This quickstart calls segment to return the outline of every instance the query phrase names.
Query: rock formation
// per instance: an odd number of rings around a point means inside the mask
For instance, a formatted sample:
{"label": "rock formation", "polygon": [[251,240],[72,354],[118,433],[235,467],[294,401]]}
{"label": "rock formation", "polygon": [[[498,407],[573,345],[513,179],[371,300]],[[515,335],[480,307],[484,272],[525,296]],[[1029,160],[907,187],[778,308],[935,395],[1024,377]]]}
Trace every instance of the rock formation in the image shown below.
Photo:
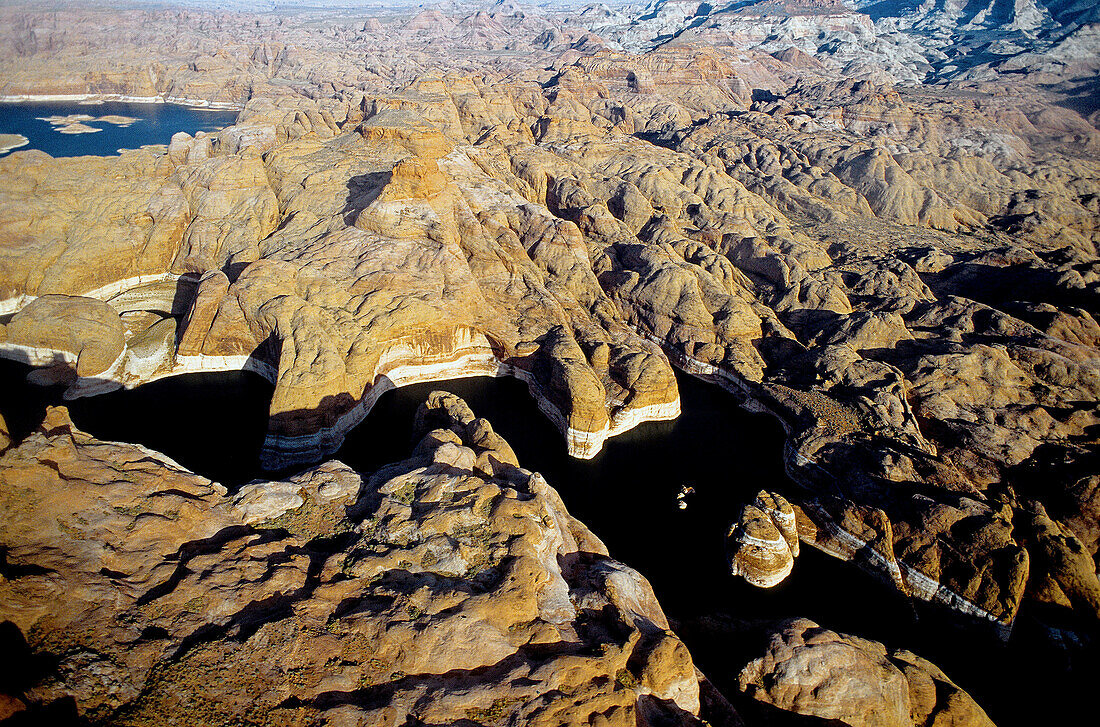
{"label": "rock formation", "polygon": [[[109,158],[52,159],[40,151],[14,151],[0,159],[0,355],[39,366],[31,382],[64,385],[70,399],[195,371],[251,369],[274,382],[262,465],[287,472],[325,459],[389,387],[461,376],[510,374],[524,381],[575,457],[594,457],[608,437],[679,412],[674,366],[732,392],[745,407],[774,414],[786,429],[786,468],[796,487],[786,489],[800,542],[860,565],[899,593],[943,605],[1008,637],[1025,602],[1063,644],[1085,644],[1100,615],[1097,434],[1100,423],[1100,163],[1094,79],[1100,55],[1093,7],[1051,2],[892,5],[858,2],[756,2],[727,6],[660,0],[643,12],[594,6],[572,14],[500,3],[476,10],[460,5],[348,19],[299,8],[276,16],[156,8],[132,14],[117,27],[99,13],[5,5],[0,14],[0,71],[6,96],[137,97],[231,104],[241,111],[232,127]],[[732,569],[762,583],[778,582],[797,554],[785,504],[765,498],[743,511],[729,543]],[[469,447],[461,468],[500,477],[491,460]],[[244,527],[244,510],[221,503],[232,527]],[[297,480],[268,488],[294,503]],[[91,72],[90,57],[112,59],[109,71]]]}
{"label": "rock formation", "polygon": [[[671,365],[710,379],[781,418],[790,431],[791,471],[807,491],[800,499],[807,542],[861,563],[904,591],[1010,627],[1034,564],[1017,538],[1015,510],[1046,499],[1041,492],[1018,493],[1012,473],[1046,447],[1086,447],[1097,398],[1094,306],[1096,229],[1087,191],[1100,174],[1079,155],[1037,156],[1056,121],[1010,115],[1011,99],[956,103],[950,117],[935,96],[862,82],[796,83],[783,101],[753,101],[714,81],[729,74],[702,53],[665,49],[636,61],[602,52],[564,67],[543,87],[534,80],[426,75],[401,90],[321,101],[256,99],[233,126],[210,136],[176,138],[165,156],[147,150],[79,163],[19,152],[0,161],[6,184],[2,241],[4,310],[16,314],[0,335],[4,354],[56,367],[45,379],[70,382],[70,397],[190,371],[249,368],[275,382],[263,462],[274,469],[312,461],[332,450],[390,385],[464,375],[515,375],[525,380],[576,456],[593,456],[608,435],[679,411]],[[107,302],[118,315],[106,340],[85,323],[47,339],[32,332],[36,306],[53,294]],[[111,179],[113,217],[99,215],[97,199],[77,192]],[[991,124],[1016,117],[1015,134],[992,144]],[[670,85],[637,83],[643,72]],[[1033,293],[1016,300],[1022,279]],[[126,347],[117,352],[120,319]]]}
{"label": "rock formation", "polygon": [[785,710],[830,720],[855,727],[921,727],[928,725],[948,724],[972,727],[992,727],[993,723],[979,706],[934,665],[909,651],[891,650],[876,642],[827,630],[806,619],[795,619],[777,624],[764,654],[748,663],[740,673],[740,687],[750,697]]}
{"label": "rock formation", "polygon": [[799,551],[799,537],[795,510],[787,500],[778,494],[761,491],[753,503],[745,505],[727,535],[726,549],[732,575],[741,576],[754,585],[768,587],[776,585],[790,574]]}
{"label": "rock formation", "polygon": [[423,436],[411,458],[382,469],[368,480],[336,461],[279,481],[250,483],[235,494],[139,446],[102,442],[74,428],[64,408],[51,409],[41,427],[5,455],[0,466],[4,579],[0,581],[0,619],[14,624],[32,658],[12,708],[35,714],[71,698],[80,717],[96,724],[164,724],[166,714],[192,725],[261,720],[266,724],[322,720],[379,725],[451,722],[549,724],[700,724],[700,678],[643,576],[609,557],[599,540],[568,514],[556,492],[538,474],[519,468],[507,443],[452,395],[432,394],[417,416]]}
{"label": "rock formation", "polygon": [[[176,140],[166,159],[135,152],[119,159],[136,187],[160,184],[150,200],[134,196],[133,221],[111,229],[120,240],[137,238],[147,251],[136,270],[114,273],[115,282],[97,286],[115,265],[128,264],[104,239],[81,232],[65,238],[73,213],[43,210],[38,234],[59,229],[63,262],[51,266],[10,247],[4,284],[17,293],[7,300],[16,311],[2,345],[7,354],[36,364],[92,357],[79,342],[36,334],[33,322],[52,295],[79,293],[108,300],[122,316],[140,311],[184,314],[176,325],[177,345],[161,345],[173,322],[135,333],[124,355],[120,349],[122,325],[112,311],[114,338],[69,318],[78,335],[112,348],[107,360],[79,365],[70,397],[102,390],[85,377],[131,386],[174,373],[225,368],[253,368],[276,383],[266,457],[270,469],[308,461],[334,450],[385,389],[404,383],[468,375],[512,374],[527,380],[546,412],[564,431],[572,454],[588,458],[600,450],[604,438],[646,420],[676,416],[679,406],[670,366],[658,349],[630,330],[599,287],[576,229],[526,202],[511,189],[487,176],[437,128],[398,110],[381,110],[342,134],[329,114],[282,120],[283,110],[269,109],[278,121],[257,113],[227,133],[238,150],[235,155],[208,157],[208,139]],[[36,198],[20,196],[15,185],[10,198],[33,206]],[[103,257],[105,265],[85,266],[84,257]],[[169,207],[169,216],[154,215],[153,204]],[[264,163],[248,149],[270,150]],[[220,267],[236,269],[232,286]],[[170,178],[148,175],[156,164]],[[277,138],[297,137],[273,150]]]}

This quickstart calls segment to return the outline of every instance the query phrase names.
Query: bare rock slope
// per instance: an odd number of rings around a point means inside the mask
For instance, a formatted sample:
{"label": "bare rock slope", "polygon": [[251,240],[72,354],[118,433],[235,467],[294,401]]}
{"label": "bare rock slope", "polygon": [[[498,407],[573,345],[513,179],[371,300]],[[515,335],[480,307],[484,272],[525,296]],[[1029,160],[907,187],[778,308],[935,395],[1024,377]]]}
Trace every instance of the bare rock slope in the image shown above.
{"label": "bare rock slope", "polygon": [[[655,3],[651,18],[589,7],[574,24],[512,7],[469,13],[458,7],[372,22],[315,23],[306,13],[244,33],[234,15],[151,12],[138,16],[116,77],[87,78],[87,55],[112,45],[107,26],[5,7],[2,63],[12,96],[32,90],[172,96],[190,94],[243,107],[233,127],[108,159],[56,160],[30,150],[0,159],[0,354],[42,367],[32,377],[80,397],[190,371],[249,369],[275,383],[263,455],[269,469],[297,467],[324,459],[386,389],[405,383],[470,375],[514,375],[524,380],[575,456],[594,457],[606,439],[645,420],[673,418],[680,411],[673,366],[729,389],[748,407],[773,413],[787,428],[786,468],[799,487],[786,491],[801,542],[858,563],[902,594],[942,604],[1008,634],[1028,601],[1062,644],[1086,644],[1100,615],[1097,438],[1100,425],[1100,180],[1098,120],[1088,85],[1097,54],[1085,10],[1059,3],[1017,3],[1008,15],[1016,28],[981,55],[1008,5],[972,3],[957,17],[901,7],[912,26],[824,1],[711,7],[693,3]],[[737,568],[781,577],[795,548],[755,518],[778,557],[761,570],[747,553]],[[942,49],[959,32],[980,52],[953,64]],[[1034,29],[1057,25],[1069,35],[1027,39]],[[797,9],[774,29],[775,12]],[[882,63],[857,62],[869,48]]]}
{"label": "bare rock slope", "polygon": [[33,715],[71,698],[80,717],[97,724],[303,724],[404,725],[412,718],[430,723],[497,724],[504,718],[528,724],[700,724],[700,678],[642,575],[610,558],[599,540],[568,514],[556,492],[538,474],[519,468],[507,443],[453,395],[433,394],[417,416],[423,437],[411,458],[382,469],[368,480],[335,461],[283,480],[250,484],[235,494],[141,447],[100,441],[75,429],[63,408],[52,409],[40,429],[4,456],[0,469],[4,571],[0,586],[0,619],[18,628],[29,658],[19,692],[3,706]]}
{"label": "bare rock slope", "polygon": [[830,720],[854,727],[900,727],[947,724],[971,727],[992,727],[993,723],[978,705],[933,664],[908,651],[889,650],[877,642],[829,631],[806,619],[794,619],[774,625],[765,653],[746,664],[740,674],[740,688],[754,699],[786,710]]}
{"label": "bare rock slope", "polygon": [[[747,102],[727,89],[689,104],[655,103],[663,92],[632,89],[619,70],[577,63],[543,86],[528,80],[427,76],[396,92],[323,102],[253,100],[235,125],[212,136],[177,138],[163,156],[145,149],[89,164],[18,153],[5,159],[4,285],[12,318],[0,331],[4,354],[51,367],[76,397],[187,371],[246,368],[275,382],[263,459],[272,469],[309,462],[333,450],[387,387],[464,375],[513,375],[525,380],[576,456],[594,456],[606,438],[646,420],[675,417],[679,409],[672,365],[716,382],[782,419],[790,434],[788,470],[805,489],[793,494],[803,541],[860,563],[903,592],[991,621],[1007,634],[1030,584],[1058,582],[1031,595],[1094,620],[1096,572],[1030,514],[1040,509],[1070,533],[1095,505],[1072,499],[1093,446],[1100,381],[1096,343],[1097,235],[1089,211],[1100,169],[1078,153],[1090,136],[1054,155],[1040,150],[1052,139],[1042,128],[1020,126],[1012,154],[960,142],[1002,107],[973,105],[960,122],[936,122],[939,98],[850,83],[824,104],[819,85],[794,88],[785,102]],[[77,197],[71,190],[119,177],[111,215],[96,215],[97,197]],[[67,331],[36,323],[43,305],[83,310]],[[693,55],[681,69],[694,86],[707,84],[706,60]],[[1055,489],[1040,487],[1029,472],[1050,465],[1063,469]],[[122,243],[149,254],[120,256]],[[51,239],[48,258],[34,241]],[[46,178],[59,190],[44,196]]]}

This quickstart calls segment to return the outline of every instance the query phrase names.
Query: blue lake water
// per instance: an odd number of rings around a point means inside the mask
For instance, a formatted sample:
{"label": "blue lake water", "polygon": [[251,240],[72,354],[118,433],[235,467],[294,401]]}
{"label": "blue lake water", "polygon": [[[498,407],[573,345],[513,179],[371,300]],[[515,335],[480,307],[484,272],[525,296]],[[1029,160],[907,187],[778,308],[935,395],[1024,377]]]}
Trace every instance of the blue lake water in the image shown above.
{"label": "blue lake water", "polygon": [[[104,156],[116,155],[120,149],[133,149],[146,145],[167,144],[175,133],[182,131],[193,135],[199,131],[211,132],[234,123],[238,112],[234,110],[193,108],[174,104],[110,102],[83,104],[68,102],[37,102],[33,103],[0,103],[0,134],[18,134],[27,138],[30,143],[14,151],[38,149],[56,157],[66,157],[87,155]],[[93,118],[78,121],[83,125],[100,130],[92,133],[61,133],[62,123],[52,124],[42,118],[67,116],[81,115]],[[138,119],[127,126],[101,119],[106,116]]]}

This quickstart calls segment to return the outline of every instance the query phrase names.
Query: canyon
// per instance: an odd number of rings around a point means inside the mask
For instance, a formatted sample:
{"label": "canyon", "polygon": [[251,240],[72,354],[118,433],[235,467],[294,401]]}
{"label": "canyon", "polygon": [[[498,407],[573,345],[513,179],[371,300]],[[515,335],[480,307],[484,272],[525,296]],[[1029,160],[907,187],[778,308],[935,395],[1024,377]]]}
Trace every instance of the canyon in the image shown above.
{"label": "canyon", "polygon": [[[611,441],[680,417],[684,373],[782,426],[782,479],[744,483],[745,501],[725,514],[725,577],[780,590],[820,553],[858,566],[870,584],[947,627],[982,633],[989,656],[1035,643],[1063,663],[1066,685],[1096,676],[1100,534],[1100,156],[1098,10],[1069,2],[926,4],[828,0],[537,7],[505,1],[404,8],[335,3],[246,8],[15,4],[0,8],[0,95],[9,100],[182,102],[237,111],[233,124],[103,156],[64,157],[16,148],[0,158],[0,356],[33,368],[19,384],[57,393],[37,422],[0,402],[0,616],[7,641],[39,665],[1,689],[0,716],[31,720],[66,709],[89,724],[165,724],[167,706],[186,702],[185,724],[717,724],[984,725],[1074,712],[1082,696],[1024,712],[979,702],[899,633],[884,644],[807,618],[767,619],[718,615],[669,620],[641,562],[627,566],[573,513],[585,508],[523,462],[505,439],[455,395],[431,392],[416,416],[414,446],[359,471],[333,457],[389,391],[471,376],[521,381],[570,458],[599,461]],[[110,393],[213,372],[246,372],[266,380],[271,395],[254,460],[241,464],[241,482],[218,483],[151,449],[82,432],[63,405],[88,406]],[[697,645],[728,644],[729,659],[698,668]],[[712,453],[737,483],[739,465]]]}

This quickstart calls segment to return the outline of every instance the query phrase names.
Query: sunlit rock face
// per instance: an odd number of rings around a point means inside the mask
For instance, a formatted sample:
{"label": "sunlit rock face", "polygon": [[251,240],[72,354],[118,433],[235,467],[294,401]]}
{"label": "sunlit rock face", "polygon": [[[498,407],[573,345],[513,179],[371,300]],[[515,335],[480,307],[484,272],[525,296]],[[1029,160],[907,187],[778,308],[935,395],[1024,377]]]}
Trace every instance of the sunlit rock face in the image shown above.
{"label": "sunlit rock face", "polygon": [[732,575],[744,577],[748,582],[761,587],[771,587],[782,581],[790,574],[799,551],[799,538],[795,510],[787,500],[778,494],[761,491],[752,504],[746,504],[727,534],[726,549]]}
{"label": "sunlit rock face", "polygon": [[555,490],[539,475],[520,468],[508,444],[454,395],[432,394],[417,416],[422,437],[411,458],[384,468],[368,480],[335,460],[280,481],[256,481],[233,493],[143,447],[99,441],[75,429],[63,408],[51,409],[41,427],[0,460],[5,568],[20,575],[0,581],[0,617],[20,628],[30,649],[57,654],[57,670],[28,674],[16,708],[72,699],[81,718],[112,724],[160,724],[166,709],[189,724],[224,724],[263,712],[266,724],[322,719],[352,724],[399,725],[413,712],[432,722],[512,719],[528,724],[584,723],[597,714],[609,725],[700,724],[700,680],[685,646],[672,633],[648,583],[640,573],[610,558],[601,542],[568,513]]}
{"label": "sunlit rock face", "polygon": [[[647,420],[673,417],[680,411],[670,365],[656,346],[632,331],[599,287],[579,232],[485,173],[438,128],[408,112],[383,109],[363,120],[343,120],[349,131],[342,133],[330,115],[298,115],[259,104],[225,137],[241,150],[231,156],[208,157],[208,139],[176,139],[168,158],[178,164],[158,196],[181,200],[189,216],[174,225],[175,259],[161,261],[160,270],[88,291],[76,264],[20,272],[34,258],[20,257],[7,274],[18,293],[7,300],[18,311],[4,342],[9,356],[19,357],[20,346],[46,350],[26,360],[38,364],[54,353],[64,362],[84,349],[63,339],[42,341],[24,330],[46,298],[19,307],[33,296],[60,290],[85,293],[112,302],[120,314],[155,307],[149,296],[166,296],[161,312],[182,305],[174,349],[147,345],[134,356],[113,350],[112,361],[80,363],[76,372],[129,386],[179,372],[251,367],[276,383],[265,464],[273,469],[314,460],[335,449],[382,392],[394,385],[472,375],[515,375],[527,381],[543,409],[561,429],[574,456],[592,457],[607,437]],[[115,258],[111,247],[81,231],[69,255]],[[152,226],[133,223],[118,234],[161,239],[154,219]],[[284,144],[269,143],[264,163],[242,139],[288,139]],[[93,394],[98,388],[78,381],[69,395]],[[66,325],[97,337],[78,317]],[[55,213],[62,230],[73,215]],[[222,266],[234,273],[234,282],[217,270]],[[140,263],[155,270],[155,259]]]}
{"label": "sunlit rock face", "polygon": [[906,727],[939,723],[980,727],[991,727],[993,723],[981,708],[934,665],[908,651],[889,649],[877,642],[828,630],[807,619],[794,619],[774,625],[764,654],[750,661],[740,672],[740,688],[753,699],[796,713],[863,727]]}
{"label": "sunlit rock face", "polygon": [[[50,14],[3,7],[0,63],[11,94],[132,95],[236,104],[241,110],[236,125],[109,158],[58,159],[17,149],[0,160],[0,355],[37,365],[32,381],[65,385],[71,399],[187,372],[248,369],[274,382],[262,462],[275,471],[324,461],[387,388],[475,374],[523,379],[575,457],[595,457],[609,436],[679,413],[674,366],[733,391],[748,408],[771,412],[787,429],[786,469],[799,487],[787,491],[800,542],[857,563],[903,594],[938,603],[1008,634],[1029,599],[1075,635],[1098,616],[1096,438],[1100,400],[1099,119],[1081,92],[1095,78],[1097,50],[1090,8],[1032,3],[856,10],[838,2],[756,3],[733,10],[661,1],[643,12],[591,7],[573,17],[503,5],[487,10],[443,9],[345,22],[294,12],[281,17],[149,10],[119,31],[73,10]],[[781,578],[797,554],[782,505],[756,503],[730,538],[731,569],[765,582]],[[87,54],[116,60],[110,73],[88,75]]]}
{"label": "sunlit rock face", "polygon": [[[0,538],[5,556],[0,617],[19,633],[18,650],[55,655],[56,665],[29,668],[3,704],[11,715],[65,702],[84,720],[107,724],[160,724],[166,709],[190,724],[222,724],[262,713],[265,725],[322,720],[399,726],[411,712],[441,722],[469,720],[554,724],[599,721],[610,726],[740,724],[742,720],[699,674],[642,574],[610,558],[600,540],[568,514],[558,494],[542,476],[520,467],[509,444],[455,395],[434,391],[420,407],[413,426],[421,437],[410,458],[385,466],[367,478],[335,460],[276,481],[253,481],[234,493],[145,447],[97,440],[74,427],[65,408],[51,408],[39,428],[0,458]],[[748,645],[736,681],[745,697],[794,713],[865,725],[992,724],[980,707],[933,664],[913,654],[797,619],[768,626],[763,650]],[[787,530],[794,509],[778,496],[763,491],[752,506]]]}
{"label": "sunlit rock face", "polygon": [[[646,420],[675,417],[679,409],[672,366],[709,378],[781,417],[790,432],[790,470],[808,490],[795,499],[805,515],[804,540],[842,557],[854,557],[905,592],[1010,626],[1034,564],[1014,533],[1014,512],[1032,499],[1006,480],[1044,445],[1076,447],[1096,416],[1078,403],[1097,400],[1096,331],[1088,307],[1095,296],[1094,230],[1085,224],[1053,237],[1037,205],[1028,237],[1008,240],[992,222],[1015,208],[1012,193],[959,200],[961,173],[992,189],[1009,189],[1020,160],[964,152],[930,167],[880,145],[869,145],[866,160],[910,168],[865,187],[843,152],[829,173],[789,149],[743,141],[762,132],[840,149],[861,133],[858,124],[823,134],[798,131],[807,107],[763,106],[737,117],[716,116],[659,146],[618,130],[602,97],[524,81],[478,84],[450,76],[423,79],[398,93],[327,103],[256,100],[225,131],[199,138],[176,138],[166,156],[147,149],[89,162],[17,154],[0,161],[9,180],[3,238],[5,309],[14,314],[0,334],[4,355],[53,366],[40,379],[69,383],[69,396],[82,396],[190,371],[250,369],[275,382],[263,462],[274,469],[312,462],[335,450],[384,390],[406,383],[471,375],[513,375],[525,381],[576,457],[594,456],[607,438]],[[69,295],[65,306],[99,306],[95,325],[122,332],[123,348],[97,333],[88,316],[72,316],[48,342],[26,333],[35,309]],[[1065,162],[1075,181],[1044,182],[1054,200],[1092,180],[1088,161]],[[74,192],[109,178],[118,194],[111,218],[97,214],[99,198]],[[894,97],[889,102],[931,119],[932,110],[917,101]],[[930,191],[885,200],[909,178]],[[848,108],[864,109],[880,97],[852,89]],[[631,114],[666,114],[636,92]],[[917,495],[905,482],[936,483],[943,495]],[[1031,281],[1031,302],[1010,299],[1021,280]],[[913,124],[931,141],[953,131]],[[992,557],[992,570],[957,566]],[[129,264],[122,249],[147,250]],[[765,177],[773,153],[781,173]],[[976,530],[954,526],[962,520],[985,523]],[[795,91],[811,106],[816,90]],[[985,230],[983,242],[958,230]],[[1054,515],[1069,528],[1073,510]],[[828,210],[807,222],[801,211]]]}

